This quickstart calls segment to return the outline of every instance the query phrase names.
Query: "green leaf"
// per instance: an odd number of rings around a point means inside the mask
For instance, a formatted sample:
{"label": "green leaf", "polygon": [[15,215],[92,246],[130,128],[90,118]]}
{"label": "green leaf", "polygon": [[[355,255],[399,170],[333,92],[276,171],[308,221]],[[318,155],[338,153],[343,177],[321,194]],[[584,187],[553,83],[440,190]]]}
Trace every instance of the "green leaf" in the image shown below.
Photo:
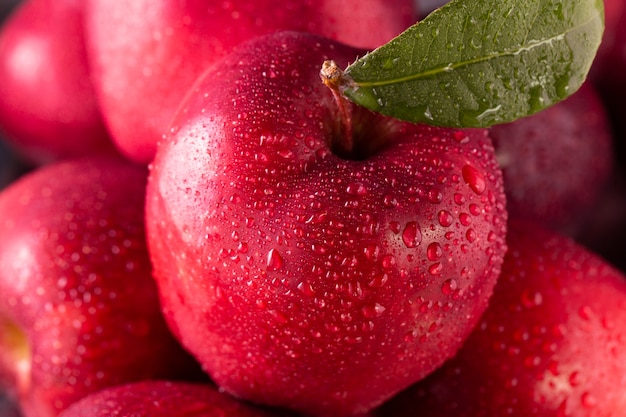
{"label": "green leaf", "polygon": [[562,100],[575,92],[585,80],[601,40],[604,28],[603,0],[456,0],[440,8],[393,40],[359,59],[345,70],[341,90],[350,100],[378,112],[404,120],[453,127],[485,127],[514,120],[537,112]]}

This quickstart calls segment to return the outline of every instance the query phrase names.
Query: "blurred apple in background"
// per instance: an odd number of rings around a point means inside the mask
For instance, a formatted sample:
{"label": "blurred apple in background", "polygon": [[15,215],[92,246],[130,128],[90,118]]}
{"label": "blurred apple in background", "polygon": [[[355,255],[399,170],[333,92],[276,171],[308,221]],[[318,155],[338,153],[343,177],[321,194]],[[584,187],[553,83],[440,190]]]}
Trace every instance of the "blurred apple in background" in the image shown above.
{"label": "blurred apple in background", "polygon": [[493,126],[490,130],[498,160],[503,170],[509,217],[536,222],[554,230],[573,235],[581,229],[591,210],[596,205],[614,170],[613,132],[607,112],[593,85],[586,83],[575,93],[563,101],[539,113],[505,124]]}
{"label": "blurred apple in background", "polygon": [[87,44],[97,92],[105,118],[114,140],[126,156],[135,161],[146,164],[152,161],[157,144],[166,133],[173,114],[197,77],[208,67],[238,44],[253,37],[282,30],[306,31],[327,36],[359,47],[374,48],[396,36],[417,20],[413,0],[369,0],[366,7],[361,0],[284,0],[279,3],[269,0],[206,1],[202,0],[177,1],[161,0],[87,0]]}
{"label": "blurred apple in background", "polygon": [[96,101],[87,62],[83,33],[83,0],[27,0],[16,7],[0,29],[0,131],[22,156],[36,165],[63,158],[113,151],[114,147],[104,126]]}
{"label": "blurred apple in background", "polygon": [[154,377],[195,377],[200,374],[199,367],[180,347],[170,333],[161,314],[156,285],[153,280],[144,234],[144,199],[147,171],[119,158],[98,156],[52,164],[24,176],[0,192],[0,356],[0,386],[16,399],[26,417],[50,417],[85,395],[111,385]]}
{"label": "blurred apple in background", "polygon": [[288,417],[287,413],[256,407],[250,404],[246,404],[218,391],[214,386],[157,380],[151,380],[127,384],[106,389],[85,397],[60,414],[59,417],[109,417],[113,416],[126,417],[209,417]]}

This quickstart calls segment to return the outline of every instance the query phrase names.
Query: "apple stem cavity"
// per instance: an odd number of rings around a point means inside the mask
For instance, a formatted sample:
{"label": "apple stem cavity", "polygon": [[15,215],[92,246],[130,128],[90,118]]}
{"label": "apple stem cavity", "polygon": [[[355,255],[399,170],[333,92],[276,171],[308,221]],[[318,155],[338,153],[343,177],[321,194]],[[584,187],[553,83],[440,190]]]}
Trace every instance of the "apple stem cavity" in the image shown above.
{"label": "apple stem cavity", "polygon": [[337,104],[341,121],[342,130],[342,134],[335,137],[331,147],[335,152],[347,155],[352,155],[354,151],[354,139],[352,109],[353,104],[344,96],[343,92],[348,86],[352,86],[354,82],[350,77],[341,70],[333,60],[325,60],[320,71],[320,77],[323,83],[330,89]]}

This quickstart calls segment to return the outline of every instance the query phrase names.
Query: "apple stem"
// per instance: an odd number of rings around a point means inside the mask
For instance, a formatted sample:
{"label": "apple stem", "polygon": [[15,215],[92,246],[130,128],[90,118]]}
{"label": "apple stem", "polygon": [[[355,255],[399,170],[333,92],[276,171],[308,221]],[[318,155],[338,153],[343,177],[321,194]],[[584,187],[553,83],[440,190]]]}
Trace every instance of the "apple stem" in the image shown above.
{"label": "apple stem", "polygon": [[341,151],[347,154],[352,154],[354,146],[353,133],[352,110],[352,103],[342,94],[346,87],[355,82],[339,68],[333,60],[328,60],[324,62],[320,71],[320,76],[324,84],[329,87],[338,106],[340,118],[342,123],[343,133],[338,139],[338,143],[333,143],[333,145],[339,145]]}

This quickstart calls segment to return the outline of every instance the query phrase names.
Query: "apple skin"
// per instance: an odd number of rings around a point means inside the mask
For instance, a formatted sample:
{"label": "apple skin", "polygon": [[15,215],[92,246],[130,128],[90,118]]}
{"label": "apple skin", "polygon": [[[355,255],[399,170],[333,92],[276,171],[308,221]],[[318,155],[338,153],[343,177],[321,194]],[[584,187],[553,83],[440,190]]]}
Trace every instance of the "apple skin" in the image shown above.
{"label": "apple skin", "polygon": [[509,217],[537,222],[551,229],[573,236],[581,229],[609,181],[614,169],[613,133],[606,109],[594,86],[588,82],[568,98],[539,113],[505,124],[493,126],[490,130],[497,156],[503,171]]}
{"label": "apple skin", "polygon": [[187,96],[153,162],[147,190],[146,215],[149,248],[166,316],[174,332],[221,388],[239,397],[319,416],[346,416],[365,412],[426,375],[455,353],[483,312],[499,272],[505,249],[506,215],[501,175],[487,130],[455,130],[405,123],[353,107],[355,151],[339,158],[330,147],[342,136],[341,118],[332,93],[318,78],[322,62],[331,56],[341,68],[364,52],[314,35],[289,32],[259,38],[238,48],[206,72]]}
{"label": "apple skin", "polygon": [[508,238],[509,250],[505,258],[502,274],[486,311],[480,323],[454,359],[448,362],[438,371],[393,399],[376,412],[379,417],[492,417],[499,416],[522,417],[617,417],[626,409],[626,339],[623,332],[626,327],[626,277],[604,260],[568,238],[540,228],[534,224],[512,221],[509,226]]}
{"label": "apple skin", "polygon": [[125,417],[215,417],[219,416],[238,417],[287,417],[286,413],[262,409],[239,401],[225,394],[220,393],[213,385],[157,380],[146,380],[108,388],[88,396],[82,399],[61,413],[58,417],[107,417],[112,416]]}
{"label": "apple skin", "polygon": [[374,48],[383,44],[415,22],[416,14],[412,0],[368,0],[366,5],[360,0],[283,0],[279,4],[271,0],[237,0],[233,1],[179,0],[87,0],[87,34],[89,54],[98,95],[104,115],[114,140],[125,155],[136,162],[147,163],[152,161],[158,142],[167,131],[167,127],[185,94],[199,75],[216,60],[241,42],[260,35],[283,30],[305,31],[327,36],[360,47]]}
{"label": "apple skin", "polygon": [[104,152],[114,152],[114,146],[104,125],[97,103],[88,68],[83,32],[83,0],[29,0],[19,4],[3,25],[0,34],[0,113],[0,129],[15,148],[32,163],[41,164],[64,158],[69,158]]}
{"label": "apple skin", "polygon": [[161,314],[156,286],[152,278],[143,222],[144,200],[147,171],[120,158],[100,156],[83,158],[49,165],[24,176],[3,190],[0,196],[0,327],[0,383],[17,401],[26,417],[51,417],[86,394],[111,385],[153,377],[191,377],[200,373],[199,367],[172,336]]}

